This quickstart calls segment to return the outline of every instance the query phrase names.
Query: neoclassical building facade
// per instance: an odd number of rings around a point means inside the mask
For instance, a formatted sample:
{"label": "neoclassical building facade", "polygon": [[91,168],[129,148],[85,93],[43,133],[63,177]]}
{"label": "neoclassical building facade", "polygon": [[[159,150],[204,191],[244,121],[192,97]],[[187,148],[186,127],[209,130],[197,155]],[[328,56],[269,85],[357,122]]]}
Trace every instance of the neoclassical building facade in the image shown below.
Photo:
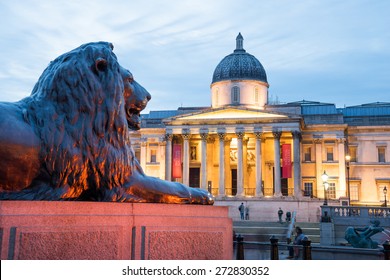
{"label": "neoclassical building facade", "polygon": [[[214,71],[211,86],[211,107],[181,107],[176,110],[152,111],[142,116],[142,129],[131,134],[134,149],[144,171],[149,175],[167,180],[178,181],[190,186],[208,189],[219,200],[229,200],[238,201],[250,199],[288,198],[296,200],[319,200],[324,199],[332,203],[349,203],[353,205],[383,205],[385,198],[385,191],[390,185],[390,103],[378,102],[343,108],[336,108],[334,104],[309,101],[301,101],[282,104],[269,104],[268,99],[268,84],[266,72],[260,61],[243,48],[243,38],[240,33],[236,39],[236,49],[219,63]],[[327,176],[326,181],[322,180],[324,172]]]}

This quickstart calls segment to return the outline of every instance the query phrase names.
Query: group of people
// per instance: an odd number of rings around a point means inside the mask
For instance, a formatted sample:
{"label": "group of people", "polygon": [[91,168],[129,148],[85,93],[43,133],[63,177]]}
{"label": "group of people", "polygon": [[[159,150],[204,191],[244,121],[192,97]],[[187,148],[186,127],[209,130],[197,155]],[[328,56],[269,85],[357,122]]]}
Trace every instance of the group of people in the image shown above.
{"label": "group of people", "polygon": [[[295,230],[295,237],[292,243],[292,244],[293,245],[288,247],[289,251],[289,256],[286,258],[291,259],[298,259],[299,255],[299,246],[297,245],[301,245],[303,244],[303,240],[307,239],[306,235],[303,232],[302,228],[296,225]],[[238,209],[240,213],[240,219],[243,220],[249,220],[249,207],[244,205],[244,203],[240,203],[242,204],[238,207]],[[277,213],[278,214],[278,218],[280,223],[283,223],[282,218],[284,213],[282,209],[279,207],[279,209]],[[291,221],[291,212],[287,212],[286,215],[286,221],[289,222]],[[289,245],[291,242],[291,240],[288,240]],[[296,245],[298,246],[293,246]]]}
{"label": "group of people", "polygon": [[244,205],[242,202],[238,209],[240,213],[240,219],[243,220],[249,220],[249,207]]}

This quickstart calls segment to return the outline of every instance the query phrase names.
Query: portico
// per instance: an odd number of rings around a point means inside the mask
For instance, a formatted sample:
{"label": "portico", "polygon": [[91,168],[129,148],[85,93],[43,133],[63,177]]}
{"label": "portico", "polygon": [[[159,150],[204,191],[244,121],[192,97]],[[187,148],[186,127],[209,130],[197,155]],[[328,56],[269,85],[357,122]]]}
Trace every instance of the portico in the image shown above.
{"label": "portico", "polygon": [[[170,154],[174,143],[182,147],[182,178],[172,178],[192,187],[198,187],[209,189],[216,197],[269,197],[292,196],[297,197],[301,196],[300,171],[299,163],[300,155],[300,142],[301,120],[300,116],[267,112],[260,110],[234,107],[219,109],[209,109],[193,114],[176,116],[165,120],[166,132],[166,154]],[[281,170],[283,166],[281,144],[290,144],[291,148],[292,167],[283,168],[293,168],[291,177],[283,178]],[[166,156],[165,166],[172,166],[172,156]]]}

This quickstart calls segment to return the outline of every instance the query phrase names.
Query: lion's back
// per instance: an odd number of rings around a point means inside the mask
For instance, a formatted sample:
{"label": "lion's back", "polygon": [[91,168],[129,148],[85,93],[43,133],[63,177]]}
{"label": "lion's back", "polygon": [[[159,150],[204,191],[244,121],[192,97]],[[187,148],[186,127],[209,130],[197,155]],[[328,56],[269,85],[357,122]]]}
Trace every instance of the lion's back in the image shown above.
{"label": "lion's back", "polygon": [[39,158],[40,142],[33,129],[24,119],[23,114],[23,103],[5,103],[1,102],[0,105],[0,190],[13,191],[28,187],[38,173],[40,162]]}

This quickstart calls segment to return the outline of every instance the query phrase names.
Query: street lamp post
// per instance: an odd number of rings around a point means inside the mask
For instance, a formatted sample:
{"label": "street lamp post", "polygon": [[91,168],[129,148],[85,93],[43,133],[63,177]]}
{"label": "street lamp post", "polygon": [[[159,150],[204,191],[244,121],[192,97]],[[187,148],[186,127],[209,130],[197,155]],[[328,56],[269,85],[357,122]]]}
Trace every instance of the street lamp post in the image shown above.
{"label": "street lamp post", "polygon": [[350,206],[351,202],[350,184],[350,161],[351,157],[348,153],[345,158],[346,162],[347,174],[347,181],[348,197],[348,206]]}
{"label": "street lamp post", "polygon": [[384,203],[385,208],[387,208],[387,189],[386,185],[383,189],[384,197],[385,200]]}
{"label": "street lamp post", "polygon": [[323,205],[328,205],[327,196],[327,190],[329,185],[327,181],[328,181],[328,174],[327,176],[326,171],[324,171],[324,172],[321,176],[323,182],[324,188],[324,201]]}

